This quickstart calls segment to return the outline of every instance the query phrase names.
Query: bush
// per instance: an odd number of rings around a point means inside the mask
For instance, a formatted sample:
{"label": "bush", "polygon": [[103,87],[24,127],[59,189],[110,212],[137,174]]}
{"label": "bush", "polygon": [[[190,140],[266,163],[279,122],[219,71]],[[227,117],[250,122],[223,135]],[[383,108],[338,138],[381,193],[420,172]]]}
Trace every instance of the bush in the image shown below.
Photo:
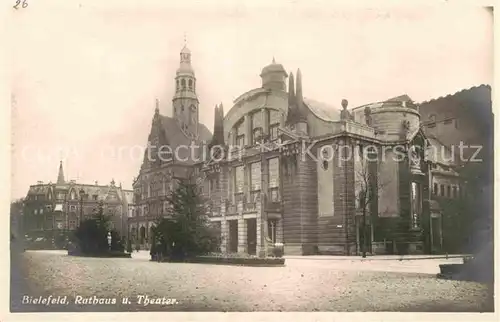
{"label": "bush", "polygon": [[125,247],[123,244],[119,234],[116,230],[112,230],[111,233],[112,240],[111,241],[111,249],[112,251],[123,252],[125,251]]}
{"label": "bush", "polygon": [[284,253],[284,245],[280,243],[275,243],[275,244],[272,251],[273,256],[279,258],[283,257]]}
{"label": "bush", "polygon": [[110,218],[103,214],[103,204],[102,201],[99,205],[99,211],[94,217],[81,222],[71,239],[75,245],[76,248],[83,254],[95,254],[106,253],[111,251],[118,252],[124,252],[124,246],[121,240],[120,236],[116,230],[111,230],[111,245],[109,245],[107,237],[108,235]]}

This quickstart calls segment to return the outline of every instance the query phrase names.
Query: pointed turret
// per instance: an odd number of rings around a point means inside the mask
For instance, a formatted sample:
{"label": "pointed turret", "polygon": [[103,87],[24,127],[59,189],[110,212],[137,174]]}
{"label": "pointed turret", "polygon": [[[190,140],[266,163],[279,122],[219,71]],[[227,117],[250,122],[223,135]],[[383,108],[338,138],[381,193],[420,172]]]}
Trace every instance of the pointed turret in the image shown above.
{"label": "pointed turret", "polygon": [[297,104],[300,108],[300,104],[304,103],[303,102],[302,87],[302,81],[301,72],[299,68],[297,71],[297,77],[296,92],[296,96]]}
{"label": "pointed turret", "polygon": [[223,129],[224,112],[223,106],[222,102],[219,106],[219,110],[221,125]]}
{"label": "pointed turret", "polygon": [[285,124],[294,130],[293,131],[301,133],[303,135],[308,133],[307,118],[307,111],[306,106],[303,100],[302,89],[302,82],[300,69],[297,69],[295,89],[294,88],[294,80],[293,75],[294,74],[290,73],[288,94],[288,112]]}
{"label": "pointed turret", "polygon": [[295,86],[293,73],[290,73],[289,79],[288,92],[288,111],[287,115],[286,122],[287,125],[294,124],[297,112],[297,108],[295,92]]}
{"label": "pointed turret", "polygon": [[62,161],[60,161],[60,164],[58,173],[57,184],[60,185],[64,184],[65,182],[63,168]]}
{"label": "pointed turret", "polygon": [[224,145],[224,141],[223,118],[223,109],[222,102],[219,106],[215,105],[214,116],[214,130],[212,140],[209,145],[210,148],[216,145]]}
{"label": "pointed turret", "polygon": [[155,114],[159,114],[159,101],[160,100],[156,99]]}
{"label": "pointed turret", "polygon": [[289,79],[288,94],[288,99],[289,105],[295,102],[295,89],[294,78],[293,73],[290,73]]}

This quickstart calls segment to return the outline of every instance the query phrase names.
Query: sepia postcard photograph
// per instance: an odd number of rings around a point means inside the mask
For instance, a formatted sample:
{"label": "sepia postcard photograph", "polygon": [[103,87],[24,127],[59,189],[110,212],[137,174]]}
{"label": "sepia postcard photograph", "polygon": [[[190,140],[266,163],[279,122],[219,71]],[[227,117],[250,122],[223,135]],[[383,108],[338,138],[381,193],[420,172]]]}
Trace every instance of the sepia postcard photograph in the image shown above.
{"label": "sepia postcard photograph", "polygon": [[477,320],[494,316],[494,298],[494,7],[455,5],[437,1],[438,5],[358,6],[326,1],[118,1],[4,0],[10,15],[10,164],[6,203],[10,203],[10,222],[5,229],[10,239],[6,259],[8,320],[37,320],[49,313],[130,312],[124,320],[141,320],[144,314],[162,312],[162,320],[176,320],[169,312],[403,312],[402,320],[416,313],[478,313]]}

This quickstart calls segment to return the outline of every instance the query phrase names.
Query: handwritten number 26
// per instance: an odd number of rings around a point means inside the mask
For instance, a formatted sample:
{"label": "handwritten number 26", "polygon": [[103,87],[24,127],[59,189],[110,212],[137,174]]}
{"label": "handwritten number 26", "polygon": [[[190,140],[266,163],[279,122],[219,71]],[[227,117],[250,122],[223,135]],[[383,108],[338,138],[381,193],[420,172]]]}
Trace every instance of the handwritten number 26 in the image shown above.
{"label": "handwritten number 26", "polygon": [[28,5],[27,0],[22,0],[22,4],[21,4],[21,0],[16,0],[16,4],[12,7],[17,10],[19,7],[20,4],[22,7],[22,8],[26,8]]}

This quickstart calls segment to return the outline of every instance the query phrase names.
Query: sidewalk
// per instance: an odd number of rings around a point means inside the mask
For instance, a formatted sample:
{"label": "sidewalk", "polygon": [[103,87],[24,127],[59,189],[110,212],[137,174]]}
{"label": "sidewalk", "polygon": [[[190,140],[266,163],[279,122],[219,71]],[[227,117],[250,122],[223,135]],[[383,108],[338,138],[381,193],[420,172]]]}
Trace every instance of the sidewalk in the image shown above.
{"label": "sidewalk", "polygon": [[440,259],[463,258],[471,255],[463,254],[450,254],[448,255],[384,255],[369,255],[365,258],[363,258],[359,255],[353,256],[346,256],[324,255],[316,255],[304,256],[296,255],[284,256],[285,259],[294,259],[317,260],[327,260],[334,261],[338,260],[357,261],[364,261],[387,260],[397,261],[412,260],[419,260]]}

